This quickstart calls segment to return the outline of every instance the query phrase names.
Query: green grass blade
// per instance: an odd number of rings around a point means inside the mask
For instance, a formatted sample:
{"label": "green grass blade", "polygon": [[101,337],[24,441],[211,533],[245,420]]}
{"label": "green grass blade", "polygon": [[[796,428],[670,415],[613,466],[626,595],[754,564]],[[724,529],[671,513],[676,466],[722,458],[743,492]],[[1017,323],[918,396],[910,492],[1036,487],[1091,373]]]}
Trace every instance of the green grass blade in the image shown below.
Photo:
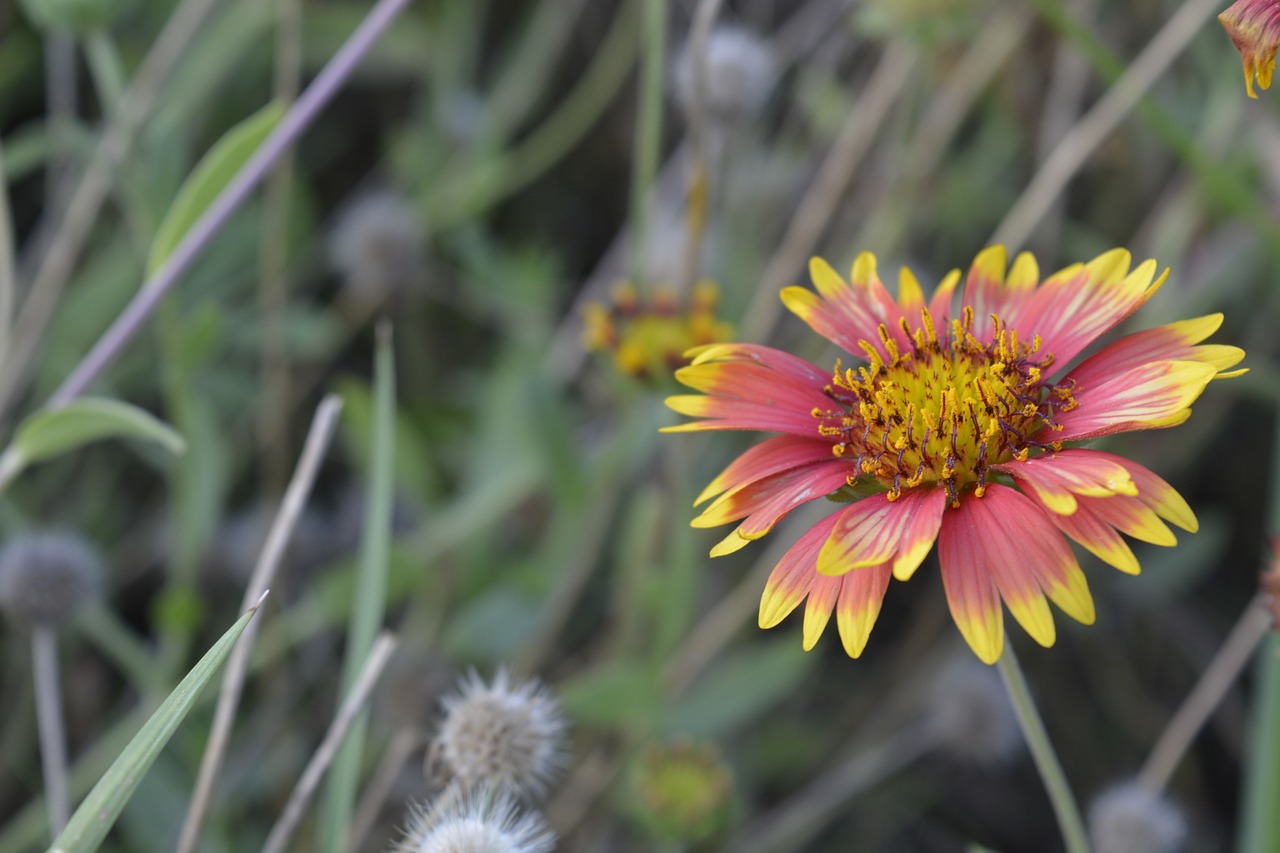
{"label": "green grass blade", "polygon": [[[366,503],[354,603],[348,628],[342,683],[343,695],[350,691],[384,621],[394,483],[395,376],[389,324],[378,328],[374,384],[374,422]],[[367,719],[367,711],[354,724],[333,766],[326,789],[318,839],[323,853],[341,853],[346,850],[362,755]]]}
{"label": "green grass blade", "polygon": [[150,718],[90,792],[52,845],[51,853],[87,853],[97,850],[148,770],[192,706],[202,690],[215,674],[258,609],[256,605],[243,614],[191,670]]}

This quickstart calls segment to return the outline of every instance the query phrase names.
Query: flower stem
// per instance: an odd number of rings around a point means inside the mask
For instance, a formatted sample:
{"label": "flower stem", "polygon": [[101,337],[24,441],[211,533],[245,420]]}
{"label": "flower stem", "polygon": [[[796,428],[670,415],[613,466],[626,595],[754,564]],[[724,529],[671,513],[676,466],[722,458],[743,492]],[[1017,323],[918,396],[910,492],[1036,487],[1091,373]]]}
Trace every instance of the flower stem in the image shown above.
{"label": "flower stem", "polygon": [[42,624],[34,626],[31,638],[36,695],[37,717],[47,807],[52,837],[56,837],[67,823],[70,814],[67,775],[66,743],[63,722],[63,711],[58,674],[56,631],[54,627]]}
{"label": "flower stem", "polygon": [[1030,692],[1021,668],[1011,646],[1007,644],[996,664],[1016,713],[1019,723],[1055,812],[1068,853],[1089,853],[1090,848],[1084,822]]}

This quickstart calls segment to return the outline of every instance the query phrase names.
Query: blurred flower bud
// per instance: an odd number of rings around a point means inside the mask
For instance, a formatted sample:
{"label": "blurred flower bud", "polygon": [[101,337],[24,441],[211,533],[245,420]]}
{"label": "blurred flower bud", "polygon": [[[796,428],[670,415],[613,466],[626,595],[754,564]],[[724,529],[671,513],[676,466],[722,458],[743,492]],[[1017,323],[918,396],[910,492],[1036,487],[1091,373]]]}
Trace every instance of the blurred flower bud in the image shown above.
{"label": "blurred flower bud", "polygon": [[446,792],[439,802],[414,814],[404,838],[392,848],[393,853],[548,853],[555,848],[555,837],[537,812],[522,812],[514,801],[507,795],[489,796],[480,794],[458,797]]}
{"label": "blurred flower bud", "polygon": [[996,670],[972,660],[965,659],[954,662],[939,675],[935,682],[924,724],[927,730],[944,752],[961,761],[990,765],[1002,763],[1014,757],[1022,749],[1023,739],[1014,712]]}
{"label": "blurred flower bud", "polygon": [[339,213],[331,232],[330,257],[333,267],[345,280],[347,288],[358,298],[377,301],[408,291],[424,279],[425,273],[425,228],[418,213],[404,198],[389,191],[379,191],[358,196],[346,204]]}
{"label": "blurred flower bud", "polygon": [[1093,801],[1088,812],[1089,829],[1095,853],[1172,853],[1180,848],[1185,840],[1187,832],[1186,824],[1180,810],[1159,794],[1129,780],[1106,790]]}
{"label": "blurred flower bud", "polygon": [[78,35],[107,26],[129,9],[133,4],[133,0],[20,0],[27,17],[40,30],[68,30]]}
{"label": "blurred flower bud", "polygon": [[628,806],[633,817],[656,838],[685,843],[696,843],[710,838],[725,827],[731,814],[733,773],[712,744],[678,740],[671,743],[650,745],[634,760],[629,779],[630,794]]}
{"label": "blurred flower bud", "polygon": [[444,718],[428,759],[442,764],[449,777],[465,789],[502,788],[523,795],[540,794],[562,762],[561,744],[566,724],[556,701],[536,679],[512,686],[508,672],[500,669],[489,686],[473,671],[462,683],[459,690],[443,700]]}
{"label": "blurred flower bud", "polygon": [[[708,35],[705,48],[703,108],[712,120],[727,124],[748,120],[758,114],[770,94],[776,75],[775,62],[769,45],[758,36],[743,28],[731,26],[719,26]],[[686,114],[693,112],[696,106],[693,59],[687,43],[677,62],[674,78],[677,101]]]}
{"label": "blurred flower bud", "polygon": [[100,590],[103,569],[95,551],[80,537],[71,533],[51,532],[20,535],[10,540],[0,552],[0,606],[14,622],[27,625],[56,626],[68,622],[78,609]]}
{"label": "blurred flower bud", "polygon": [[657,289],[647,298],[641,298],[632,284],[623,282],[615,291],[612,304],[590,303],[583,308],[584,327],[583,346],[590,351],[612,351],[619,372],[642,378],[665,376],[672,370],[687,363],[684,353],[692,347],[729,339],[733,327],[717,318],[718,289],[713,282],[699,281],[684,308],[671,290]]}
{"label": "blurred flower bud", "polygon": [[1231,39],[1242,55],[1243,67],[1247,92],[1252,99],[1257,97],[1253,87],[1254,77],[1262,90],[1269,89],[1276,64],[1277,51],[1280,46],[1280,5],[1272,0],[1238,0],[1218,16]]}

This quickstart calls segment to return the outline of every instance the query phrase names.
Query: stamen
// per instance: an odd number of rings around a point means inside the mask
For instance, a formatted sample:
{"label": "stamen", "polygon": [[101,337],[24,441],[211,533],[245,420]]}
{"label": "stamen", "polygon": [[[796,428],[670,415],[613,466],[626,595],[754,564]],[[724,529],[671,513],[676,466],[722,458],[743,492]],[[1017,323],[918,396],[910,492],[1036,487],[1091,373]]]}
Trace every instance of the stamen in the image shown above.
{"label": "stamen", "polygon": [[959,317],[950,319],[948,336],[940,337],[930,311],[922,307],[919,326],[914,327],[903,317],[897,323],[901,338],[884,324],[877,326],[877,340],[858,342],[867,359],[865,365],[846,368],[837,360],[827,394],[839,408],[828,411],[817,406],[810,414],[819,421],[818,435],[831,439],[833,456],[849,461],[852,481],[864,475],[878,479],[891,500],[897,499],[905,488],[940,486],[946,489],[953,507],[962,491],[985,494],[990,465],[1023,458],[1061,444],[1036,442],[1034,436],[1062,428],[1055,421],[1056,413],[1077,407],[1074,382],[1051,384],[1044,381],[1053,355],[1040,352],[1041,340],[1034,336],[1030,345],[996,313],[991,315],[992,331],[985,344],[973,335],[973,307],[966,306]]}

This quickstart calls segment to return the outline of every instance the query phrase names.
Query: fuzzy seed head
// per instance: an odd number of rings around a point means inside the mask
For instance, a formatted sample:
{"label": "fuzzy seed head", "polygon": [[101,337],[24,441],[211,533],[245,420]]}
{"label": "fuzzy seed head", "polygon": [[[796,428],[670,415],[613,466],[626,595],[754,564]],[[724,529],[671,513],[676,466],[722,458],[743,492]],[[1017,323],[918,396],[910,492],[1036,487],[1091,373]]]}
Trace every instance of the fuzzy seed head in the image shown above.
{"label": "fuzzy seed head", "polygon": [[1094,800],[1089,809],[1088,817],[1089,829],[1095,853],[1172,853],[1181,848],[1187,834],[1187,827],[1181,811],[1161,795],[1129,780],[1105,791]]}
{"label": "fuzzy seed head", "polygon": [[[776,75],[775,64],[769,45],[757,35],[743,28],[725,25],[714,29],[707,38],[705,52],[704,109],[714,121],[729,124],[755,117],[769,96]],[[693,60],[687,44],[678,61],[675,73],[676,96],[681,107],[688,115],[696,106]]]}
{"label": "fuzzy seed head", "polygon": [[72,533],[49,532],[26,534],[14,537],[0,551],[0,607],[13,622],[29,626],[56,626],[67,622],[84,603],[98,593],[102,578],[102,568],[98,555],[82,538]]}
{"label": "fuzzy seed head", "polygon": [[349,288],[363,297],[381,299],[410,289],[423,278],[425,262],[425,229],[417,212],[404,198],[388,191],[378,191],[359,196],[347,204],[339,214],[331,233],[330,256],[333,267],[346,281]]}
{"label": "fuzzy seed head", "polygon": [[449,777],[465,788],[498,787],[523,795],[540,794],[561,762],[561,744],[566,723],[554,698],[535,679],[513,686],[508,672],[500,669],[489,685],[473,672],[465,679],[457,692],[443,699],[444,716],[431,756],[439,760]]}
{"label": "fuzzy seed head", "polygon": [[538,813],[522,810],[511,797],[504,795],[493,797],[478,795],[453,797],[446,794],[436,806],[417,810],[411,818],[406,836],[393,849],[393,853],[548,853],[555,848],[555,837]]}
{"label": "fuzzy seed head", "polygon": [[925,722],[925,726],[942,750],[958,760],[983,765],[999,764],[1008,761],[1021,750],[1023,741],[1016,717],[997,673],[991,668],[968,659],[956,661],[940,674],[935,684]]}

